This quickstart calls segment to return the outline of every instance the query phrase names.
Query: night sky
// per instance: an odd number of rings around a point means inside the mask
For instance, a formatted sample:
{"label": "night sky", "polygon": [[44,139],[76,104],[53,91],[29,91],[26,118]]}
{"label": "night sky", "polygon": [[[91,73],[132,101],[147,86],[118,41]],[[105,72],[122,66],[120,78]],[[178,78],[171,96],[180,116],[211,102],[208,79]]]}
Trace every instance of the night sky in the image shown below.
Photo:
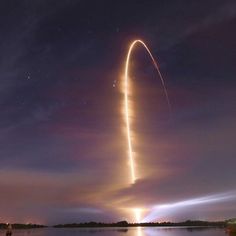
{"label": "night sky", "polygon": [[[44,223],[48,224],[73,222],[133,220],[131,207],[143,207],[150,208],[155,205],[170,203],[206,196],[231,192],[236,190],[236,127],[235,123],[236,115],[236,1],[206,0],[202,1],[188,0],[169,1],[163,0],[123,0],[115,1],[101,0],[97,1],[87,0],[56,0],[14,1],[9,0],[0,2],[0,206],[1,212],[0,221]],[[139,37],[146,42],[158,62],[165,80],[172,107],[170,115],[161,84],[149,58],[143,48],[138,46],[132,57],[131,68],[132,98],[132,133],[139,180],[130,186],[130,179],[125,128],[122,110],[123,104],[122,79],[127,51],[131,41]],[[214,220],[236,217],[236,196],[235,199],[184,208],[174,212],[163,212],[155,220],[167,220],[207,219]]]}

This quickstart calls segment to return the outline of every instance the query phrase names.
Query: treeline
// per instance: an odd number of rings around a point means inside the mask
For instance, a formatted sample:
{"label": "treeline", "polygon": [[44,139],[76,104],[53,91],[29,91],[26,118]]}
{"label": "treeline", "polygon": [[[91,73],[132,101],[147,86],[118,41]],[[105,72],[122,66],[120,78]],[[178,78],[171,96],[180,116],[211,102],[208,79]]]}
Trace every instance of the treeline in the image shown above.
{"label": "treeline", "polygon": [[[98,227],[138,227],[136,226],[147,227],[173,227],[177,226],[194,227],[219,227],[223,228],[227,226],[227,221],[216,221],[212,222],[208,221],[190,220],[186,220],[188,221],[180,222],[159,222],[139,223],[129,223],[126,221],[121,221],[114,223],[89,222],[81,223],[61,224],[55,225],[52,227],[59,228],[77,228],[82,227],[87,228]],[[14,223],[16,224],[11,224],[12,228],[15,229],[24,229],[43,228],[48,226],[36,224],[24,224]],[[0,229],[7,229],[7,224],[5,223],[0,223]]]}
{"label": "treeline", "polygon": [[68,228],[66,227],[70,228],[83,227],[126,227],[130,225],[127,221],[119,221],[121,222],[113,223],[109,223],[93,222],[79,223],[63,224],[54,225],[53,227],[58,228]]}
{"label": "treeline", "polygon": [[141,226],[179,226],[196,227],[200,227],[198,226],[205,227],[226,227],[226,222],[224,221],[215,221],[213,222],[209,221],[191,220],[186,220],[188,221],[180,222],[160,222],[142,223],[138,224]]}
{"label": "treeline", "polygon": [[93,222],[79,223],[65,224],[61,224],[55,225],[52,227],[59,228],[68,228],[87,227],[125,227],[150,226],[154,227],[153,226],[161,227],[166,226],[172,227],[177,226],[196,227],[200,227],[198,226],[205,227],[226,227],[226,222],[224,221],[211,222],[207,221],[197,221],[187,220],[187,221],[175,223],[176,222],[160,222],[140,223],[129,223],[126,221],[122,221],[115,223],[109,223]]}
{"label": "treeline", "polygon": [[[33,224],[26,224],[14,223],[16,224],[11,224],[12,228],[15,229],[28,229],[39,228],[43,228],[48,226],[43,225]],[[8,225],[5,223],[0,223],[0,229],[7,229]]]}

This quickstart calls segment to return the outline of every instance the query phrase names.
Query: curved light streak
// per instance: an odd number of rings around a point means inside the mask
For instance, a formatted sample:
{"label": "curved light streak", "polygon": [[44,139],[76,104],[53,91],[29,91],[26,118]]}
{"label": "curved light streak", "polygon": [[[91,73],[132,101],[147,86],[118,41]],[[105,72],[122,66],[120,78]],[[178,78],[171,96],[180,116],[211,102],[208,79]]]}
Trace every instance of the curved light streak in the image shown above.
{"label": "curved light streak", "polygon": [[136,44],[141,44],[146,50],[151,58],[152,61],[154,66],[157,71],[161,81],[164,91],[167,101],[169,109],[171,108],[169,99],[167,91],[164,80],[157,63],[148,47],[147,46],[142,40],[138,39],[132,42],[129,48],[128,53],[126,59],[125,67],[124,84],[125,89],[124,94],[125,117],[125,119],[127,136],[128,150],[128,151],[130,167],[131,179],[132,184],[134,184],[136,180],[135,165],[133,153],[133,150],[131,138],[130,118],[129,111],[128,96],[129,84],[129,68],[130,58],[133,50]]}

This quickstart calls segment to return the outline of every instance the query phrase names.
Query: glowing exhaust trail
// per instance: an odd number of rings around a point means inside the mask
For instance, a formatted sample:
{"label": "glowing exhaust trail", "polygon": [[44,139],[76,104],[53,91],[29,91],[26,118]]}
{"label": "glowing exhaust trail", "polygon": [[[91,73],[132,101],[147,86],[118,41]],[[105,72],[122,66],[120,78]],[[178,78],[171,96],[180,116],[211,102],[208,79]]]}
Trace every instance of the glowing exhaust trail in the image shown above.
{"label": "glowing exhaust trail", "polygon": [[133,151],[131,138],[131,134],[129,114],[128,94],[129,86],[129,65],[131,54],[135,45],[139,43],[140,44],[145,48],[151,58],[152,61],[154,66],[157,71],[160,78],[168,104],[169,110],[171,108],[169,99],[167,91],[165,85],[164,80],[161,73],[157,63],[154,58],[151,52],[144,42],[143,41],[138,39],[133,41],[130,46],[128,52],[126,59],[125,67],[124,84],[125,91],[124,92],[124,96],[125,116],[126,130],[127,134],[128,150],[129,159],[131,176],[131,180],[132,184],[136,182],[135,164],[133,155]]}
{"label": "glowing exhaust trail", "polygon": [[150,222],[155,220],[159,217],[165,216],[167,214],[171,212],[173,215],[174,211],[176,211],[182,208],[192,207],[200,205],[208,204],[212,204],[218,202],[225,202],[236,199],[236,193],[235,191],[233,192],[229,192],[212,195],[196,198],[184,200],[182,201],[165,204],[159,205],[154,206],[151,211],[142,221],[143,222]]}

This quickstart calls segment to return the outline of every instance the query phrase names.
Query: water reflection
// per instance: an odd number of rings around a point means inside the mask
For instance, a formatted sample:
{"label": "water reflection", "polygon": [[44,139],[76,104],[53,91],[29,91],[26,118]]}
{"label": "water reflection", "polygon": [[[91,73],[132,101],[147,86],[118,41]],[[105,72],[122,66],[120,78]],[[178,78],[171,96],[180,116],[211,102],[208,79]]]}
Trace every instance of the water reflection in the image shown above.
{"label": "water reflection", "polygon": [[[215,228],[193,227],[191,228],[177,227],[131,227],[129,228],[63,228],[59,229],[59,228],[34,229],[22,230],[14,230],[12,236],[89,236],[92,234],[95,236],[123,236],[121,235],[130,236],[192,236],[236,236],[236,234],[227,234],[224,229]],[[0,229],[0,236],[5,236],[5,231]]]}
{"label": "water reflection", "polygon": [[135,235],[140,236],[144,236],[143,231],[144,230],[140,227],[137,227],[136,231],[137,229],[137,234]]}

